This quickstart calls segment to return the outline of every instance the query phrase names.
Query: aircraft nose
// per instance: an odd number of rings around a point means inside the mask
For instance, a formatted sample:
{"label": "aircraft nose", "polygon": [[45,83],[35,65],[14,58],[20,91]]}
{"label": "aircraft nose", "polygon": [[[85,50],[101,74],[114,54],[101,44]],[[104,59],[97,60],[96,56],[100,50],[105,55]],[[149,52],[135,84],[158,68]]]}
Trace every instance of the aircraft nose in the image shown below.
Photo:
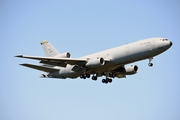
{"label": "aircraft nose", "polygon": [[173,43],[170,41],[170,45],[171,47]]}

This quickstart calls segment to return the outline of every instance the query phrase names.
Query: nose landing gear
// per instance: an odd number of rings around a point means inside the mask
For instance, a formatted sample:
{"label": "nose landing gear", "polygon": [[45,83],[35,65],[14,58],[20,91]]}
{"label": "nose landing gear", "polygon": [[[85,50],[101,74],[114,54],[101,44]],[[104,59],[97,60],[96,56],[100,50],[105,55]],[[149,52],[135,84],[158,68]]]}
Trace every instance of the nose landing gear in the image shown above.
{"label": "nose landing gear", "polygon": [[153,58],[154,57],[150,57],[149,60],[148,66],[149,65],[151,68],[153,66],[153,62],[152,64],[151,62]]}
{"label": "nose landing gear", "polygon": [[151,63],[147,64],[151,67],[153,66],[153,63]]}

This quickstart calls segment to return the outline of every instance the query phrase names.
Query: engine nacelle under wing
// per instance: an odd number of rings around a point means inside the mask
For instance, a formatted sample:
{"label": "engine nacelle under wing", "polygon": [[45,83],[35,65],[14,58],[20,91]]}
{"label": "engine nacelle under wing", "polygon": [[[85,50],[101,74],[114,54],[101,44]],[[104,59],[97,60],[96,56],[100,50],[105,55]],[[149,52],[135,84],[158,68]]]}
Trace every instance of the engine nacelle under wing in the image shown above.
{"label": "engine nacelle under wing", "polygon": [[138,70],[138,66],[136,65],[130,65],[132,66],[127,66],[123,67],[125,68],[125,74],[127,75],[131,75],[136,74]]}
{"label": "engine nacelle under wing", "polygon": [[116,71],[119,73],[116,75],[116,77],[121,78],[126,77],[126,75],[131,75],[136,74],[138,70],[138,66],[136,65],[133,65],[129,66],[121,67],[115,70]]}
{"label": "engine nacelle under wing", "polygon": [[87,67],[96,67],[103,66],[105,64],[105,60],[102,58],[98,58],[100,59],[95,59],[89,60],[86,64]]}

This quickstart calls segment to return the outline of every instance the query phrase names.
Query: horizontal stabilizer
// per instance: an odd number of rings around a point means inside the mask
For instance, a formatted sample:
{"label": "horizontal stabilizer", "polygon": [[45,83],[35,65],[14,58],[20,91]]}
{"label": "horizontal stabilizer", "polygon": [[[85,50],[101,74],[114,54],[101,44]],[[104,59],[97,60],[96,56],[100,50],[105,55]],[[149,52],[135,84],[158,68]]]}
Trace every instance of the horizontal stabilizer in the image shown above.
{"label": "horizontal stabilizer", "polygon": [[59,69],[48,67],[47,67],[36,65],[24,63],[25,64],[20,64],[20,65],[31,68],[42,71],[47,72],[54,72],[59,70]]}

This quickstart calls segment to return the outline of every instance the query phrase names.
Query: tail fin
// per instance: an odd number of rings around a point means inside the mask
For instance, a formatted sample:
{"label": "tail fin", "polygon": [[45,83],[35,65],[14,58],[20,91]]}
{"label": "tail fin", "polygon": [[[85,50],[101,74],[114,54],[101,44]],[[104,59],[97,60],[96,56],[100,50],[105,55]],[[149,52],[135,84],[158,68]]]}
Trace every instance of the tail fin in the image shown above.
{"label": "tail fin", "polygon": [[49,57],[54,57],[60,54],[47,40],[45,40],[41,42],[42,47],[46,56]]}

